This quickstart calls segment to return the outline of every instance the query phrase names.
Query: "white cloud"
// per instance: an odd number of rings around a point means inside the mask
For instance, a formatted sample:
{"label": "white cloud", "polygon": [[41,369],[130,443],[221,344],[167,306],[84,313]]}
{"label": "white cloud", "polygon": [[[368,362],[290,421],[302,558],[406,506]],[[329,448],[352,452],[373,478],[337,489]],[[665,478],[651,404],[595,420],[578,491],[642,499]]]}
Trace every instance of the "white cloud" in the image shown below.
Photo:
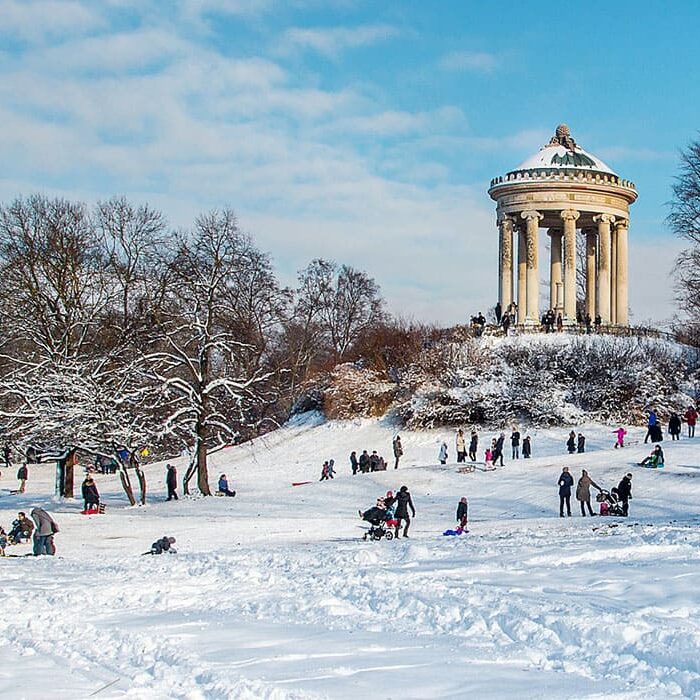
{"label": "white cloud", "polygon": [[330,57],[338,55],[341,51],[377,43],[394,38],[400,34],[398,28],[384,24],[376,24],[353,27],[310,28],[293,27],[285,31],[282,40],[282,49],[309,49]]}
{"label": "white cloud", "polygon": [[462,50],[457,50],[444,55],[439,61],[439,65],[443,70],[454,71],[471,71],[485,73],[492,73],[499,65],[499,59],[492,53]]}
{"label": "white cloud", "polygon": [[54,37],[79,35],[102,25],[103,21],[99,14],[92,8],[80,2],[67,0],[3,0],[0,10],[0,35],[16,37],[34,42]]}

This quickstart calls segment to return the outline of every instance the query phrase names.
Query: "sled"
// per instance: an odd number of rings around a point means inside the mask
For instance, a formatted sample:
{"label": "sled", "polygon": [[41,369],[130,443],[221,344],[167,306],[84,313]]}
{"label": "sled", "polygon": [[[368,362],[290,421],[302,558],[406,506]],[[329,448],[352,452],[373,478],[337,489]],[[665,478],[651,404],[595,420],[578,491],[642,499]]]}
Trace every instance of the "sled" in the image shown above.
{"label": "sled", "polygon": [[458,528],[456,529],[449,529],[443,532],[443,536],[458,536],[470,532],[466,529]]}
{"label": "sled", "polygon": [[468,465],[461,467],[457,469],[457,473],[465,474],[468,473],[472,473],[476,471],[476,466],[475,464],[473,465]]}
{"label": "sled", "polygon": [[292,484],[291,484],[293,487],[310,484],[314,482],[311,481],[304,481],[300,482],[292,482]]}

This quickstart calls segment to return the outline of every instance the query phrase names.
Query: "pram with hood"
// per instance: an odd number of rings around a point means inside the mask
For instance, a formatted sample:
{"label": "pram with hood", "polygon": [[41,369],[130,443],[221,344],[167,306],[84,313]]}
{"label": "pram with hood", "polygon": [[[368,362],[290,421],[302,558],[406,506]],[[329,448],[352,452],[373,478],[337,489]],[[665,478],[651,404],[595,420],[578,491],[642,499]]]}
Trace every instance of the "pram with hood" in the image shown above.
{"label": "pram with hood", "polygon": [[615,516],[624,517],[624,512],[618,495],[618,491],[616,487],[614,487],[609,491],[602,488],[596,497],[596,501],[600,504],[600,516]]}
{"label": "pram with hood", "polygon": [[387,492],[387,497],[377,499],[377,505],[364,512],[360,511],[360,515],[363,520],[370,523],[370,529],[365,532],[363,536],[363,540],[380,540],[383,538],[389,540],[393,539],[394,534],[389,528],[396,527],[398,523],[395,519],[394,514],[395,509],[393,496],[391,492]]}

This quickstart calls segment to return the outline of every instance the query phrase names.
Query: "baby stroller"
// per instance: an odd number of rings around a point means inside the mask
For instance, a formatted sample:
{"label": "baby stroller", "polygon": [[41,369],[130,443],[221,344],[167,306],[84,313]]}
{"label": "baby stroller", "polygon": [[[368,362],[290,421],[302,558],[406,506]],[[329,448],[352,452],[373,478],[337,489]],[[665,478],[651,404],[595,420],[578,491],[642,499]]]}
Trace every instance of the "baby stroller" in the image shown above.
{"label": "baby stroller", "polygon": [[370,528],[363,535],[364,540],[373,540],[377,541],[384,538],[388,541],[393,539],[394,535],[392,531],[388,528],[396,526],[397,521],[393,519],[393,516],[380,508],[374,507],[361,514],[363,520],[370,523]]}
{"label": "baby stroller", "polygon": [[596,500],[600,505],[600,516],[616,516],[623,517],[624,515],[623,509],[618,496],[617,488],[614,487],[611,491],[608,491],[603,489],[596,495]]}

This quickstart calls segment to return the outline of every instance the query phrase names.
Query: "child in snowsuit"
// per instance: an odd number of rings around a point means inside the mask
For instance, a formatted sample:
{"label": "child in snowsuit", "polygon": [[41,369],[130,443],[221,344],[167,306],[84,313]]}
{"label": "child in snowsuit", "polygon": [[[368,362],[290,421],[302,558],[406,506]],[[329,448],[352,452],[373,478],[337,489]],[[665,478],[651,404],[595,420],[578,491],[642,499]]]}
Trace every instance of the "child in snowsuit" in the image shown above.
{"label": "child in snowsuit", "polygon": [[624,447],[624,439],[627,432],[622,426],[615,431],[612,432],[617,435],[617,441],[615,445],[615,449]]}
{"label": "child in snowsuit", "polygon": [[164,536],[164,537],[158,540],[151,545],[151,549],[147,552],[143,555],[158,555],[167,552],[174,554],[176,551],[172,546],[177,540],[173,537]]}

